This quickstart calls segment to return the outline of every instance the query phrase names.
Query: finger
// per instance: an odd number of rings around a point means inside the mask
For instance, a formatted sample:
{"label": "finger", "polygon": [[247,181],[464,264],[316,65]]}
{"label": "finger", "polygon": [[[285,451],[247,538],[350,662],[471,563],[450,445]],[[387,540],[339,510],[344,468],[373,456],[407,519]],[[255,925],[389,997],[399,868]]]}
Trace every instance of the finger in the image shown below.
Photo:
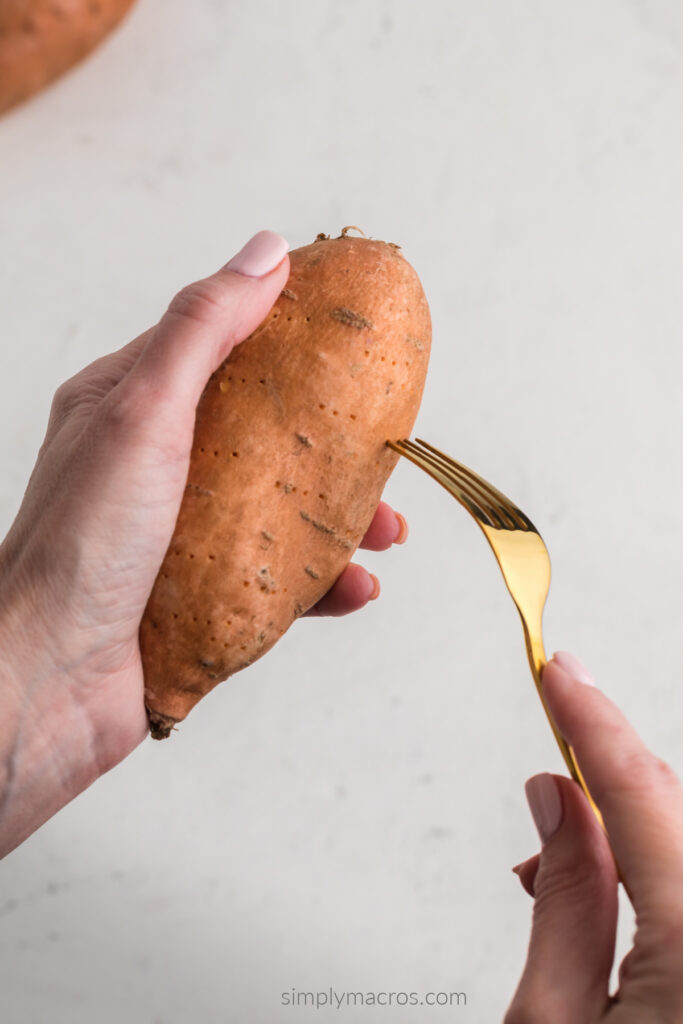
{"label": "finger", "polygon": [[375,575],[367,572],[363,567],[355,563],[349,563],[328,592],[310,609],[304,614],[308,616],[342,616],[358,610],[379,596],[380,590],[379,581]]}
{"label": "finger", "polygon": [[90,409],[97,405],[110,391],[120,383],[138,359],[153,330],[149,329],[145,332],[118,350],[98,358],[83,368],[70,378],[63,382],[57,390],[53,399],[43,447],[49,445],[54,437],[62,428],[65,422],[73,413],[75,409],[85,407]]}
{"label": "finger", "polygon": [[142,351],[152,335],[154,327],[147,330],[119,349],[98,358],[87,365],[71,379],[75,383],[82,382],[97,385],[104,393],[117,385],[136,363]]}
{"label": "finger", "polygon": [[285,284],[289,269],[286,240],[273,232],[263,231],[256,234],[228,264],[212,276],[188,286],[175,297],[157,326],[153,329],[136,362],[114,393],[119,401],[147,401],[152,397],[178,414],[189,409],[194,413],[199,398],[211,374],[229,354],[233,347],[251,334],[264,320]]}
{"label": "finger", "polygon": [[96,382],[103,391],[110,390],[123,379],[136,363],[155,329],[153,326],[119,349],[96,359],[76,375],[74,380],[82,379],[91,382]]}
{"label": "finger", "polygon": [[360,548],[378,551],[389,549],[394,543],[399,544],[404,543],[408,535],[408,527],[405,519],[401,514],[396,512],[386,503],[381,501],[367,530],[360,544]]}
{"label": "finger", "polygon": [[534,890],[535,880],[540,860],[540,854],[537,853],[525,861],[513,867],[512,870],[518,876],[523,887],[528,894],[533,897],[535,894]]}
{"label": "finger", "polygon": [[550,711],[561,733],[572,746],[589,789],[603,816],[612,847],[626,885],[637,912],[653,911],[662,921],[679,917],[683,902],[683,788],[671,768],[651,753],[618,708],[595,687],[583,684],[578,677],[584,670],[572,656],[561,653],[548,663],[543,672],[543,691]]}
{"label": "finger", "polygon": [[525,1022],[553,1021],[553,1024],[597,1020],[607,1004],[609,980],[613,960],[618,906],[616,869],[606,838],[579,787],[569,779],[543,774],[530,779],[526,786],[529,804],[543,845],[534,884],[535,897],[532,929],[525,969],[506,1020]]}

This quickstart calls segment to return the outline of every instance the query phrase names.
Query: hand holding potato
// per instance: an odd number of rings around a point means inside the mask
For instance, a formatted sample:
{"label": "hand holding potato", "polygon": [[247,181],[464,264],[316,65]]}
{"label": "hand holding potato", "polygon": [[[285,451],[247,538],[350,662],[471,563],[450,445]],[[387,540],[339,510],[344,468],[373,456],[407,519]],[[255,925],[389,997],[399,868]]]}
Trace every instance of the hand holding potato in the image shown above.
{"label": "hand holding potato", "polygon": [[[209,377],[235,345],[247,337],[266,316],[286,282],[289,269],[286,241],[271,232],[261,232],[224,269],[178,294],[159,323],[119,351],[95,361],[59,388],[52,405],[47,431],[19,513],[0,550],[0,642],[3,653],[0,694],[0,856],[14,848],[50,816],[130,752],[148,733],[138,635],[141,618],[173,533],[187,479],[197,403]],[[315,614],[343,614],[361,607],[379,591],[377,581],[358,565],[350,565],[311,611]],[[379,551],[405,539],[405,522],[381,502],[362,545]]]}
{"label": "hand holding potato", "polygon": [[145,699],[153,738],[164,739],[217,684],[264,656],[300,616],[315,605],[341,575],[370,527],[388,476],[399,459],[386,440],[410,436],[420,403],[432,344],[429,307],[417,274],[395,244],[351,235],[346,227],[337,238],[319,234],[314,242],[290,252],[290,276],[267,317],[242,345],[236,346],[210,377],[198,403],[186,486],[172,537],[141,621],[140,644],[145,681]]}

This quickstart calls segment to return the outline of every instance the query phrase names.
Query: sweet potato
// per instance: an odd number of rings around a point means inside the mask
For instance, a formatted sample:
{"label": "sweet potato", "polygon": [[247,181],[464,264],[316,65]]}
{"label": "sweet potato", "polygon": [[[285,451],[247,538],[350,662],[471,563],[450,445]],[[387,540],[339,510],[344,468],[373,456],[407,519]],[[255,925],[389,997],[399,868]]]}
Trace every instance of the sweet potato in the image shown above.
{"label": "sweet potato", "polygon": [[419,408],[429,358],[431,329],[428,305],[417,276],[396,245],[347,235],[347,228],[338,239],[319,236],[315,242],[291,253],[291,277],[267,318],[212,375],[199,402],[188,480],[175,531],[141,623],[140,639],[145,675],[145,697],[153,737],[163,738],[218,683],[266,653],[295,620],[324,595],[348,563],[372,519],[385,484],[399,457],[384,442],[409,435]]}
{"label": "sweet potato", "polygon": [[0,114],[33,95],[65,72],[92,51],[99,43],[121,20],[135,0],[0,0]]}

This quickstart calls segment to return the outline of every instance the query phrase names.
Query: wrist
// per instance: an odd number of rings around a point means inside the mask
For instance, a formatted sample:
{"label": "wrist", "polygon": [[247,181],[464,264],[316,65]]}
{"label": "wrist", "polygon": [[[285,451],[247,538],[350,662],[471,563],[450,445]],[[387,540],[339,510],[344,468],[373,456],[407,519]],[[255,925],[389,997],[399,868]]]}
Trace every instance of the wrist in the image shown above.
{"label": "wrist", "polygon": [[55,648],[46,638],[45,616],[41,607],[50,588],[47,580],[41,580],[31,568],[30,560],[18,554],[8,554],[6,540],[0,547],[0,658],[2,666],[3,681],[11,680],[12,686],[24,696],[30,680],[37,675],[54,675],[51,654]]}
{"label": "wrist", "polygon": [[43,626],[33,600],[16,585],[16,579],[9,575],[0,591],[0,858],[13,849],[96,778],[99,773],[93,754],[92,728],[67,681],[49,656],[49,645],[39,642]]}

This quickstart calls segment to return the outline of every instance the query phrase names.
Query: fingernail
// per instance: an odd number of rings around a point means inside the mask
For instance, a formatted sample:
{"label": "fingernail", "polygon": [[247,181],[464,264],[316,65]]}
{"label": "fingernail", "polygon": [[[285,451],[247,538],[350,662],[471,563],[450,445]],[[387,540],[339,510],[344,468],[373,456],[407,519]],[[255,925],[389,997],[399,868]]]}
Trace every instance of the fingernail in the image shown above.
{"label": "fingernail", "polygon": [[375,600],[379,596],[380,590],[380,584],[378,578],[373,573],[369,573],[370,580],[372,581],[372,589],[369,595],[368,600]]}
{"label": "fingernail", "polygon": [[531,875],[530,868],[530,859],[516,865],[512,868],[512,872],[517,876],[525,891],[535,898],[535,890],[536,870]]}
{"label": "fingernail", "polygon": [[254,235],[238,253],[223,268],[248,277],[257,278],[265,276],[277,267],[288,251],[289,246],[286,240],[277,233],[267,230],[263,230]]}
{"label": "fingernail", "polygon": [[564,651],[554,652],[552,660],[557,664],[576,680],[586,685],[595,687],[595,682],[588,671],[578,658],[572,654]]}
{"label": "fingernail", "polygon": [[563,814],[563,808],[561,795],[555,779],[549,773],[543,773],[528,780],[525,785],[525,792],[529,807],[541,841],[545,844],[556,832],[562,820]]}
{"label": "fingernail", "polygon": [[404,517],[399,512],[394,512],[398,525],[398,532],[393,542],[395,544],[403,544],[406,540],[408,536],[408,526]]}

